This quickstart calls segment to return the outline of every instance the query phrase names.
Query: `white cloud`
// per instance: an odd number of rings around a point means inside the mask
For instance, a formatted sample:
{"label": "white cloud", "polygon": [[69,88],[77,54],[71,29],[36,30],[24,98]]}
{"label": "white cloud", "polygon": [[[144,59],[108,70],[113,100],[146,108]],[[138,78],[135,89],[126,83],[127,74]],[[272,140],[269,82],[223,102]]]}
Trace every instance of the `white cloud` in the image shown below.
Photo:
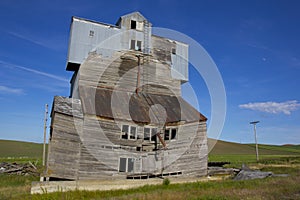
{"label": "white cloud", "polygon": [[239,105],[240,108],[242,108],[259,111],[269,113],[275,114],[279,113],[283,113],[287,115],[290,115],[292,111],[293,111],[297,110],[300,106],[300,102],[299,104],[297,100],[290,100],[292,101],[278,102],[260,102],[244,104]]}
{"label": "white cloud", "polygon": [[0,93],[9,94],[16,94],[21,95],[19,94],[24,94],[24,91],[21,89],[12,88],[4,86],[1,86],[0,84]]}

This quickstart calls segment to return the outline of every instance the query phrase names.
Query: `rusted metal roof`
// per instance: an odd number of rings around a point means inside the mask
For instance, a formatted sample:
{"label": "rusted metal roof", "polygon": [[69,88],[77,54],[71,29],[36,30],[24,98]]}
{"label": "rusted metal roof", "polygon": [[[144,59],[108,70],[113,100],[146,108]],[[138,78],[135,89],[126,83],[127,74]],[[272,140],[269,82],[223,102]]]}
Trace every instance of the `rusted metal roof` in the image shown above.
{"label": "rusted metal roof", "polygon": [[[114,91],[106,89],[99,89],[92,88],[80,87],[80,96],[84,114],[96,115],[100,117],[133,121],[138,123],[142,123],[149,124],[151,121],[149,114],[149,109],[154,105],[158,104],[164,108],[166,112],[166,123],[172,123],[179,122],[183,121],[187,123],[199,121],[205,121],[208,119],[200,113],[182,98],[182,97],[152,94],[146,93],[140,93],[138,94],[125,91]],[[155,115],[159,115],[159,110]]]}

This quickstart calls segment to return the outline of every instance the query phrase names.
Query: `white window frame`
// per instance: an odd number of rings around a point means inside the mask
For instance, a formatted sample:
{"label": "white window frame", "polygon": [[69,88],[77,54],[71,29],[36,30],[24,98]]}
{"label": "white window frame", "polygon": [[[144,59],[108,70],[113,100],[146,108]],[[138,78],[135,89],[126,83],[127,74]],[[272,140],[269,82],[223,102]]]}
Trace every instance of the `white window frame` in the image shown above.
{"label": "white window frame", "polygon": [[[119,172],[124,173],[132,173],[134,172],[135,158],[129,157],[119,157],[118,170]],[[125,166],[125,171],[120,171],[121,158],[122,159],[126,159]],[[132,171],[128,171],[129,165],[129,159],[132,159],[133,163],[132,167]]]}
{"label": "white window frame", "polygon": [[[143,45],[141,40],[139,40],[131,39],[129,43],[129,49],[132,50],[138,51],[142,51],[142,45]],[[137,43],[140,42],[141,44],[140,48],[139,50]],[[132,42],[133,40],[134,42],[134,48],[132,48],[132,44],[131,46]]]}
{"label": "white window frame", "polygon": [[[153,132],[155,128],[157,133],[157,128],[153,127],[149,127],[147,126],[145,127],[144,126],[143,133],[143,139],[144,141],[155,142],[157,140],[156,137],[156,133],[153,133]],[[150,129],[150,134],[149,132],[150,135],[148,140],[145,140],[145,128],[148,128]],[[155,135],[155,140],[152,140],[152,139]]]}
{"label": "white window frame", "polygon": [[[137,140],[137,127],[135,126],[130,125],[126,124],[123,124],[122,127],[121,131],[121,135],[120,138],[124,140]],[[123,136],[125,132],[123,132],[123,128],[124,126],[128,126],[127,138],[123,138]],[[131,131],[134,127],[135,129],[135,131],[134,138],[131,138]]]}
{"label": "white window frame", "polygon": [[[164,141],[172,141],[177,140],[178,136],[178,128],[176,127],[167,127],[166,129],[165,127],[164,136],[163,134]],[[170,139],[166,140],[165,135],[165,131],[168,130],[169,130],[169,138]],[[176,133],[175,138],[172,139],[172,130],[176,130]]]}

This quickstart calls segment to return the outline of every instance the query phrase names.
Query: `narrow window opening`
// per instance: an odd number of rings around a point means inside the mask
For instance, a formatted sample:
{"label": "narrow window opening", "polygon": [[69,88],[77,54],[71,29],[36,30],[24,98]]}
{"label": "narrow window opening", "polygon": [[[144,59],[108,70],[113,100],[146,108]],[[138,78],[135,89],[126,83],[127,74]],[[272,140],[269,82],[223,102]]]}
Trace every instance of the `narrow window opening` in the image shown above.
{"label": "narrow window opening", "polygon": [[135,20],[131,20],[131,29],[136,29],[136,24],[137,24]]}
{"label": "narrow window opening", "polygon": [[134,168],[134,158],[128,158],[128,161],[127,172],[133,172]]}
{"label": "narrow window opening", "polygon": [[127,158],[120,158],[119,165],[119,172],[126,172],[126,168]]}
{"label": "narrow window opening", "polygon": [[157,137],[156,138],[157,130],[156,128],[152,128],[151,131],[151,141],[157,142],[156,141],[156,139]]}
{"label": "narrow window opening", "polygon": [[172,129],[171,132],[171,140],[172,140],[176,139],[177,133],[177,129]]}
{"label": "narrow window opening", "polygon": [[130,50],[131,48],[131,50],[135,50],[135,40],[131,40]]}
{"label": "narrow window opening", "polygon": [[150,131],[152,129],[148,128],[145,127],[144,130],[144,140],[149,141],[151,136]]}
{"label": "narrow window opening", "polygon": [[130,139],[136,139],[136,127],[132,127],[131,125],[130,132]]}
{"label": "narrow window opening", "polygon": [[166,129],[165,132],[164,136],[164,140],[167,141],[170,139],[170,129]]}
{"label": "narrow window opening", "polygon": [[129,127],[128,125],[123,125],[122,128],[122,133],[121,138],[124,139],[128,139]]}
{"label": "narrow window opening", "polygon": [[142,46],[142,42],[141,41],[137,41],[137,43],[136,50],[141,51]]}

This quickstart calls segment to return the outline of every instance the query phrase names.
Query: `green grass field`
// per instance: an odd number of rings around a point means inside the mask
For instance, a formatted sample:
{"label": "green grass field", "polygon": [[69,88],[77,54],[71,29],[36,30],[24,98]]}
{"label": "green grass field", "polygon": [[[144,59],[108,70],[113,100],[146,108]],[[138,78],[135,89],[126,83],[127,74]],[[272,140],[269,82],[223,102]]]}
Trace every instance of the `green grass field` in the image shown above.
{"label": "green grass field", "polygon": [[[255,150],[254,144],[239,144],[222,141],[218,141],[212,150],[209,154],[209,161],[227,161],[233,163],[229,166],[239,167],[243,162],[265,171],[270,171],[280,174],[289,174],[289,177],[275,177],[257,180],[241,181],[226,180],[180,184],[158,185],[155,186],[151,185],[129,190],[99,191],[94,191],[90,192],[86,191],[61,192],[38,195],[30,195],[30,187],[32,181],[38,181],[40,177],[0,174],[0,199],[61,199],[65,200],[72,199],[149,199],[153,200],[160,199],[300,199],[300,145],[286,145],[282,146],[270,145],[259,145],[260,159],[260,163],[256,163]],[[41,163],[42,151],[42,144],[13,141],[0,140],[0,161],[13,162],[37,162]],[[209,145],[213,144],[213,140],[209,140]]]}
{"label": "green grass field", "polygon": [[27,142],[16,141],[6,140],[0,140],[0,158],[17,157],[22,157],[37,158],[41,158],[42,156],[43,146],[42,144]]}

